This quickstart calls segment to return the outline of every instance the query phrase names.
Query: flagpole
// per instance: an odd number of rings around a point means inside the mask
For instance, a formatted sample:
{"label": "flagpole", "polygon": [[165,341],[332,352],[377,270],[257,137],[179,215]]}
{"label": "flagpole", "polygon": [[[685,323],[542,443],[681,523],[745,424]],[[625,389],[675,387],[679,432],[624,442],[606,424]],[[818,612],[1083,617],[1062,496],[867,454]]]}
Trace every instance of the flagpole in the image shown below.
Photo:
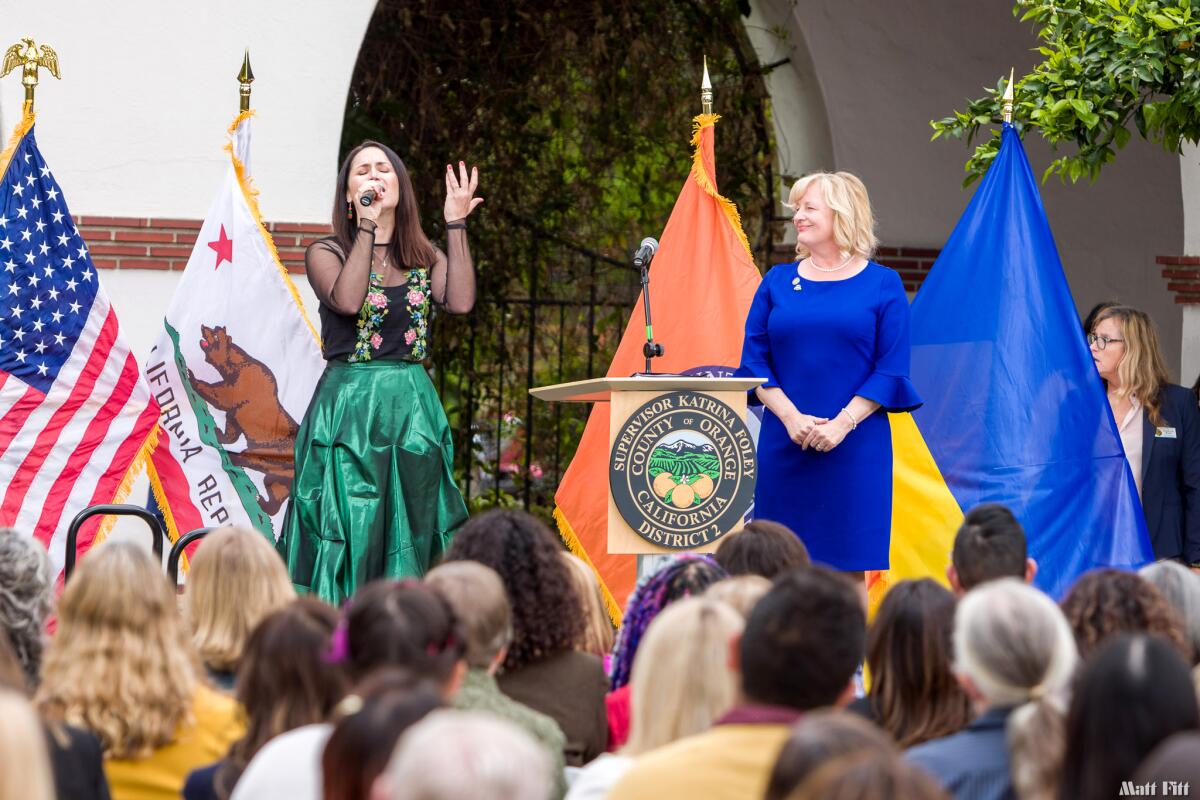
{"label": "flagpole", "polygon": [[54,49],[45,44],[38,46],[32,38],[23,37],[21,41],[9,47],[4,54],[0,77],[4,77],[17,67],[22,67],[22,83],[25,88],[24,104],[26,112],[32,113],[36,89],[39,79],[39,67],[45,67],[55,79],[61,79],[57,55]]}
{"label": "flagpole", "polygon": [[239,84],[240,106],[240,111],[243,112],[250,110],[251,85],[254,80],[254,76],[251,68],[248,47],[246,47],[245,54],[241,69],[237,77]]}
{"label": "flagpole", "polygon": [[701,89],[702,113],[707,115],[712,114],[713,100],[713,93],[709,73],[707,67],[707,59],[704,55],[704,61],[702,82]]}
{"label": "flagpole", "polygon": [[1010,68],[1010,77],[1002,101],[1002,116],[1005,123],[1011,124],[1013,115],[1014,99],[1014,80],[1015,68]]}

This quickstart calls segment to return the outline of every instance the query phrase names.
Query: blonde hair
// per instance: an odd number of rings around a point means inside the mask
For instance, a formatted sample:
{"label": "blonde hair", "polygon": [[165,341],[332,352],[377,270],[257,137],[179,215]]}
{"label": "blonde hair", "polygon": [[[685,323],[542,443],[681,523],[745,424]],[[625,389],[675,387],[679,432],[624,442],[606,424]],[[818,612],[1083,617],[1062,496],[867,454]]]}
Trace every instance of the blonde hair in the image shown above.
{"label": "blonde hair", "polygon": [[560,554],[570,567],[569,571],[576,593],[582,600],[586,625],[576,649],[602,657],[612,650],[615,639],[615,632],[606,610],[598,581],[591,567],[581,559],[571,553],[565,551]]}
{"label": "blonde hair", "polygon": [[[816,172],[798,179],[791,188],[786,206],[794,209],[813,183],[819,184],[823,201],[833,211],[833,228],[835,241],[842,252],[858,257],[869,258],[873,255],[878,243],[874,230],[875,222],[866,187],[858,177],[848,172]],[[809,249],[797,242],[796,253],[802,258],[810,255]]]}
{"label": "blonde hair", "polygon": [[1078,660],[1074,635],[1062,611],[1048,596],[1015,578],[1003,578],[986,583],[970,591],[958,604],[954,630],[955,669],[968,677],[990,706],[1017,706],[1008,719],[1006,732],[1015,794],[1023,800],[1054,797],[1065,749],[1065,725],[1062,694],[1067,690]]}
{"label": "blonde hair", "polygon": [[721,580],[713,584],[705,591],[703,596],[709,599],[727,604],[741,615],[743,619],[747,618],[754,606],[771,588],[771,581],[761,575],[745,574]]}
{"label": "blonde hair", "polygon": [[733,705],[737,691],[737,679],[728,662],[731,639],[743,632],[743,618],[726,604],[702,597],[681,599],[665,608],[650,624],[636,654],[632,668],[630,705],[631,711],[630,736],[621,754],[635,756],[704,730]]}
{"label": "blonde hair", "polygon": [[56,795],[43,727],[28,701],[17,692],[0,689],[0,754],[0,800],[54,800]]}
{"label": "blonde hair", "polygon": [[87,729],[99,736],[106,755],[118,759],[146,757],[158,748],[173,741],[180,726],[190,724],[192,699],[202,670],[189,644],[176,605],[175,593],[156,562],[142,548],[126,542],[108,542],[95,548],[83,559],[66,587],[59,606],[57,631],[43,660],[42,680],[34,701],[45,716]]}
{"label": "blonde hair", "polygon": [[1117,373],[1121,383],[1118,394],[1123,397],[1135,396],[1146,409],[1151,422],[1156,425],[1163,425],[1165,421],[1161,415],[1161,391],[1170,381],[1170,376],[1160,349],[1156,330],[1149,316],[1140,310],[1125,306],[1112,306],[1098,314],[1090,334],[1101,321],[1114,319],[1120,322],[1125,343],[1125,354],[1117,368]]}
{"label": "blonde hair", "polygon": [[203,662],[212,670],[227,671],[235,668],[247,640],[255,627],[266,615],[287,605],[297,597],[283,561],[264,535],[252,529],[232,526],[218,529],[204,538],[192,560],[184,595],[184,614],[192,635],[192,641]]}

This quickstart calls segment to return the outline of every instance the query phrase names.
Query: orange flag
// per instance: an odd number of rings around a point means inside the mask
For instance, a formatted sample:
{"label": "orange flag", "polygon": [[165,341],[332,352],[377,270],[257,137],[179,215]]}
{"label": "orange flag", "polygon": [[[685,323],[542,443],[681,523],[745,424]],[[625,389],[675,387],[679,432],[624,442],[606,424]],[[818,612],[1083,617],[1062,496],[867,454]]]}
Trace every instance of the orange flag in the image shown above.
{"label": "orange flag", "polygon": [[[657,372],[728,375],[740,362],[745,318],[762,276],[755,267],[736,206],[718,193],[713,142],[717,115],[705,114],[695,117],[693,165],[668,221],[650,269],[652,317],[656,341],[663,343],[666,355],[653,361]],[[556,491],[556,517],[562,537],[572,551],[595,568],[611,618],[619,625],[624,603],[636,583],[636,555],[607,553],[607,509],[609,410],[607,402],[594,404],[576,453]],[[642,346],[647,340],[640,296],[606,375],[625,378],[645,368]]]}

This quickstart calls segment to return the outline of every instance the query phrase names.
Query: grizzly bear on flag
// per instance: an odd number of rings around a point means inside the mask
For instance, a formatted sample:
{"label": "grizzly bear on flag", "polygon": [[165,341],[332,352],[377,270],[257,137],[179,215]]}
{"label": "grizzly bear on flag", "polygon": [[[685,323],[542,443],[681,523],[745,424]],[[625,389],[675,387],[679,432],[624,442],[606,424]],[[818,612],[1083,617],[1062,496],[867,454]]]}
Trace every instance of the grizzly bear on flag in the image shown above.
{"label": "grizzly bear on flag", "polygon": [[213,407],[225,413],[225,429],[216,433],[221,445],[231,445],[244,435],[247,443],[241,452],[227,451],[232,464],[262,473],[267,496],[258,499],[267,515],[275,515],[289,494],[294,475],[293,452],[298,425],[280,403],[276,378],[269,368],[234,343],[223,326],[210,327],[202,325],[200,343],[206,362],[215,368],[222,378],[221,383],[208,383],[198,380],[189,369],[188,380],[202,398]]}

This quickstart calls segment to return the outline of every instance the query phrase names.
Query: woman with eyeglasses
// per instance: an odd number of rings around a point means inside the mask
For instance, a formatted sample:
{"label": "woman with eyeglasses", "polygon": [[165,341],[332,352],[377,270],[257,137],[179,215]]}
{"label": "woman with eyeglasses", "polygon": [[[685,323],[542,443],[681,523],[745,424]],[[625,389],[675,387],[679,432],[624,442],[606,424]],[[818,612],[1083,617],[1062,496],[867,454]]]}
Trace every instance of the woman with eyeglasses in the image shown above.
{"label": "woman with eyeglasses", "polygon": [[1125,306],[1114,306],[1099,312],[1087,340],[1099,373],[1106,386],[1108,398],[1141,500],[1155,558],[1182,561],[1200,573],[1200,411],[1190,390],[1171,383],[1152,322],[1144,312]]}

